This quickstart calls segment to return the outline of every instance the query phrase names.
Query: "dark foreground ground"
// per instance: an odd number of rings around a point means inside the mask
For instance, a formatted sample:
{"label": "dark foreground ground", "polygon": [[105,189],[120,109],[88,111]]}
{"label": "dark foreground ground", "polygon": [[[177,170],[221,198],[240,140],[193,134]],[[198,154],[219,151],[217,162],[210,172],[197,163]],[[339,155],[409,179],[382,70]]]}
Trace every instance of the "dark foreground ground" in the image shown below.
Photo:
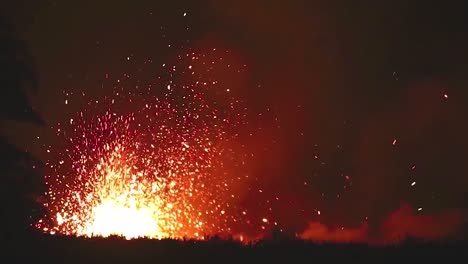
{"label": "dark foreground ground", "polygon": [[398,245],[379,247],[356,244],[320,244],[297,240],[275,240],[263,241],[250,245],[242,245],[233,241],[218,240],[202,241],[150,240],[142,239],[129,241],[118,238],[97,238],[89,239],[79,238],[41,235],[22,239],[8,239],[2,248],[6,250],[3,255],[10,260],[0,259],[0,263],[145,263],[315,263],[398,263],[395,261],[419,261],[416,263],[423,263],[427,261],[442,261],[446,263],[468,263],[468,242],[464,241],[448,243],[429,243],[410,241]]}

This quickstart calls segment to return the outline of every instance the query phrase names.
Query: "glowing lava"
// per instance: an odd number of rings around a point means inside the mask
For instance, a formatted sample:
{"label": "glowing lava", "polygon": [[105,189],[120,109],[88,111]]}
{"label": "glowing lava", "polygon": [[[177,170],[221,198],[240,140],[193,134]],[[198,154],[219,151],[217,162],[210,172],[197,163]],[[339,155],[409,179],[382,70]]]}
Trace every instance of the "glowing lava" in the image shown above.
{"label": "glowing lava", "polygon": [[[238,107],[239,101],[229,96],[228,106],[221,106],[207,96],[210,87],[205,82],[195,81],[189,84],[177,85],[171,79],[170,84],[161,84],[165,91],[162,96],[151,96],[151,85],[145,94],[122,93],[97,101],[91,101],[87,110],[70,119],[70,123],[57,127],[57,135],[66,142],[49,151],[52,158],[48,161],[46,180],[49,190],[46,195],[49,199],[46,204],[51,221],[42,220],[37,226],[47,232],[83,236],[102,236],[119,235],[129,239],[140,237],[158,238],[173,237],[203,238],[204,234],[230,234],[233,228],[246,217],[245,210],[236,206],[237,193],[232,189],[249,177],[245,175],[234,175],[229,164],[240,165],[244,156],[233,148],[237,135],[236,128],[245,124],[244,116]],[[188,60],[197,60],[197,56],[189,53]]]}
{"label": "glowing lava", "polygon": [[[98,235],[103,236],[117,235],[126,237],[128,239],[140,237],[162,238],[171,235],[163,229],[175,229],[168,224],[170,216],[168,213],[164,214],[165,210],[164,205],[159,196],[154,194],[162,186],[152,182],[149,186],[147,181],[138,181],[137,178],[143,176],[143,171],[134,171],[134,167],[124,163],[130,161],[122,158],[121,152],[123,148],[119,146],[112,151],[107,161],[101,161],[97,166],[97,180],[94,187],[95,191],[91,195],[97,198],[92,204],[91,211],[88,211],[84,218],[77,225],[73,227],[78,235],[94,236]],[[62,220],[57,224],[64,225],[63,215],[56,214]],[[86,211],[89,208],[82,208]],[[150,191],[147,187],[151,187]]]}

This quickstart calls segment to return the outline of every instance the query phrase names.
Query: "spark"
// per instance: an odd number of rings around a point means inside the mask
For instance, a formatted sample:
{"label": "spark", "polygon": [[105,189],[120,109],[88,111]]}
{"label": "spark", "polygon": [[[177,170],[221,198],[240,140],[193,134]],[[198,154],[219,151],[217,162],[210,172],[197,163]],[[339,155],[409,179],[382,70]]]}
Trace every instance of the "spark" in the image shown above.
{"label": "spark", "polygon": [[416,182],[414,180],[411,184],[411,186],[415,186],[416,184]]}

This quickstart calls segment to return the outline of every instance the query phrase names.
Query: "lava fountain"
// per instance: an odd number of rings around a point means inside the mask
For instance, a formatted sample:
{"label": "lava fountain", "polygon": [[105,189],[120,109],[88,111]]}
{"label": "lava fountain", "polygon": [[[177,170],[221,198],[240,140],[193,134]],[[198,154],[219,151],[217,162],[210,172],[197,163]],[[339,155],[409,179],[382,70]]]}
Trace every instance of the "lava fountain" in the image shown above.
{"label": "lava fountain", "polygon": [[[230,167],[241,167],[248,155],[234,150],[240,127],[246,125],[245,108],[224,89],[218,89],[219,83],[212,80],[208,83],[192,77],[190,82],[178,85],[172,80],[154,85],[137,92],[125,92],[138,89],[121,88],[111,96],[98,101],[91,100],[86,110],[77,114],[65,124],[59,124],[56,129],[57,135],[62,141],[58,146],[47,149],[50,158],[47,164],[46,182],[48,187],[46,207],[49,221],[44,218],[36,226],[49,233],[83,236],[103,236],[118,235],[128,239],[140,237],[157,238],[202,238],[206,234],[231,234],[235,226],[248,216],[246,210],[235,205],[238,197],[234,187],[247,179],[247,175],[234,173]],[[208,95],[214,90],[223,92],[227,102],[222,105]],[[191,53],[184,57],[188,65],[202,56]],[[192,76],[197,76],[191,66],[184,65],[190,71]],[[165,90],[158,96],[152,95],[154,90]],[[175,71],[176,67],[165,67]]]}

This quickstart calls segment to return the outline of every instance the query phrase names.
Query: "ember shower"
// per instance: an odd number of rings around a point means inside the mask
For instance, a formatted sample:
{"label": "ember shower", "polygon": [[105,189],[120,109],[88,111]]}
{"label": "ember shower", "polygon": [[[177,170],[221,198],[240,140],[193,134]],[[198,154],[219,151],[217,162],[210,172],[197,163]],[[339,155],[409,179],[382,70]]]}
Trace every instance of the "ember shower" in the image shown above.
{"label": "ember shower", "polygon": [[[174,65],[162,65],[165,77],[156,77],[146,85],[127,87],[124,80],[133,78],[128,75],[117,83],[113,96],[91,100],[86,108],[71,118],[68,123],[58,125],[55,130],[62,143],[47,149],[50,157],[47,163],[46,180],[48,187],[46,207],[49,215],[36,225],[46,232],[85,236],[99,236],[120,235],[127,238],[146,237],[154,238],[175,237],[201,238],[206,234],[231,234],[239,223],[244,223],[250,212],[237,205],[238,194],[234,187],[248,180],[249,176],[242,168],[250,156],[244,146],[237,141],[248,122],[244,105],[210,73],[214,66],[231,67],[220,58],[205,62],[205,55],[192,52],[180,56]],[[266,225],[267,219],[262,218],[257,221]],[[190,78],[179,78],[183,74]],[[243,68],[231,70],[240,72]]]}

